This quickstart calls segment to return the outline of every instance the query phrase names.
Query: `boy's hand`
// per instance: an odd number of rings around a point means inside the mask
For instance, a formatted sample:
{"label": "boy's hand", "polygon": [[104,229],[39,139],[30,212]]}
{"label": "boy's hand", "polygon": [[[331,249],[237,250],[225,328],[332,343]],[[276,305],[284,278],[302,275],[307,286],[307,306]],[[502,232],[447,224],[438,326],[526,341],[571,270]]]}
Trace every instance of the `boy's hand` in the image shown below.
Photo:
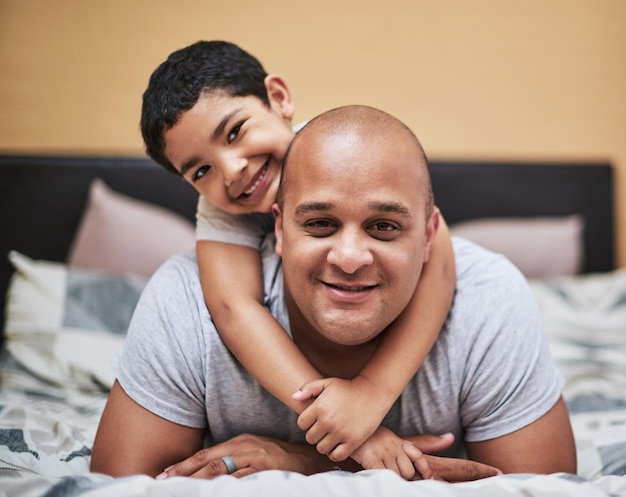
{"label": "boy's hand", "polygon": [[325,454],[335,462],[345,460],[376,431],[390,407],[380,400],[381,394],[374,384],[363,376],[358,376],[351,380],[328,378],[307,382],[293,397],[297,400],[305,400],[316,397],[315,401],[300,414],[297,425],[306,432],[306,441],[315,446],[320,454]]}
{"label": "boy's hand", "polygon": [[380,426],[373,435],[360,447],[352,454],[352,458],[365,469],[391,469],[407,480],[420,479],[433,479],[433,473],[425,456],[414,444],[402,439],[386,428]]}

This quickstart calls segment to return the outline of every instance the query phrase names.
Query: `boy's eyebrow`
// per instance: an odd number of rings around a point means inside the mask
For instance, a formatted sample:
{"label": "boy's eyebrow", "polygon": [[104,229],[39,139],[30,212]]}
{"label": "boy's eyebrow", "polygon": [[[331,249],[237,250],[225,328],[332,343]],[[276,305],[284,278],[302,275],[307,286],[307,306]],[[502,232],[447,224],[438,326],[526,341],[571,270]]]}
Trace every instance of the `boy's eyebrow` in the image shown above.
{"label": "boy's eyebrow", "polygon": [[[225,115],[220,121],[211,136],[211,139],[214,140],[218,139],[223,133],[225,128],[228,123],[241,109],[234,109],[234,110]],[[185,176],[188,170],[192,169],[200,160],[198,157],[192,157],[183,163],[181,167],[180,172],[181,176]]]}
{"label": "boy's eyebrow", "polygon": [[241,109],[235,109],[228,113],[222,118],[212,134],[212,139],[218,139],[223,133],[226,126],[233,116],[237,114]]}
{"label": "boy's eyebrow", "polygon": [[180,175],[184,177],[188,170],[192,169],[199,161],[199,157],[193,157],[189,159],[181,166],[180,173]]}
{"label": "boy's eyebrow", "polygon": [[[368,206],[371,210],[384,213],[394,213],[407,218],[411,216],[411,211],[403,204],[396,202],[369,202]],[[297,206],[295,210],[295,215],[303,215],[312,212],[328,211],[334,208],[335,204],[328,202],[317,202],[313,201],[303,203]]]}

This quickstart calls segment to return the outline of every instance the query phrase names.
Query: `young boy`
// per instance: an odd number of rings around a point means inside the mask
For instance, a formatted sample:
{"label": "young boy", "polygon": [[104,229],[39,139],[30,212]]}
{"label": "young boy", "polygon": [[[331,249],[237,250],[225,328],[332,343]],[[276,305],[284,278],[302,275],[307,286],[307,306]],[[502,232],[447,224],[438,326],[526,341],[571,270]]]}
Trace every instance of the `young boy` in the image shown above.
{"label": "young boy", "polygon": [[[284,156],[294,134],[291,124],[295,106],[290,92],[282,77],[267,74],[258,60],[232,43],[213,41],[196,43],[173,53],[153,73],[143,99],[141,126],[147,152],[154,160],[191,183],[200,194],[197,217],[197,257],[205,299],[217,328],[231,351],[264,388],[299,414],[298,426],[306,432],[306,440],[334,461],[341,461],[350,456],[367,469],[384,467],[394,470],[406,478],[413,478],[416,468],[426,479],[430,472],[419,451],[380,426],[381,421],[427,355],[447,315],[454,290],[454,260],[449,234],[445,226],[440,228],[428,263],[407,309],[388,331],[381,345],[359,376],[352,379],[324,378],[324,372],[314,369],[279,323],[265,310],[259,250],[265,236],[273,231],[272,205],[275,201]],[[384,236],[385,223],[372,219],[371,230]],[[348,286],[335,289],[348,295],[365,289]],[[354,275],[362,267],[355,264]]]}

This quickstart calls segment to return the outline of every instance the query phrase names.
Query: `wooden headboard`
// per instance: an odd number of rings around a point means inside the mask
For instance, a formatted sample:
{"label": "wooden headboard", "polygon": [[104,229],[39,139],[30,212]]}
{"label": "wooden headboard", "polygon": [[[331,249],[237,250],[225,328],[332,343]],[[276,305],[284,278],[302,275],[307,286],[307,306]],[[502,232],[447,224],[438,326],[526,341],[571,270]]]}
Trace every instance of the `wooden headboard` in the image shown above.
{"label": "wooden headboard", "polygon": [[[0,155],[0,304],[4,310],[6,292],[12,270],[6,256],[10,250],[17,250],[32,258],[59,261],[65,260],[85,204],[90,183],[96,177],[102,178],[113,190],[169,208],[193,221],[197,199],[195,191],[187,184],[148,159],[120,157],[11,155]],[[470,219],[489,217],[563,216],[576,213],[585,218],[585,241],[584,272],[606,271],[614,268],[613,171],[609,163],[579,163],[575,164],[441,161],[431,161],[431,172],[436,202],[449,224]]]}

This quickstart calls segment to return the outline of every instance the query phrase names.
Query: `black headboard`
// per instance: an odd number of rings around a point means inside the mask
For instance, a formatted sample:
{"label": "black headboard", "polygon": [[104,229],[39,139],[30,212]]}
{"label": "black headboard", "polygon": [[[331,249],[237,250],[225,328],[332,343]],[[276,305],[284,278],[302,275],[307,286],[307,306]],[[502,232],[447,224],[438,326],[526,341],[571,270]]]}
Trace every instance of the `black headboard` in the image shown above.
{"label": "black headboard", "polygon": [[581,215],[585,220],[583,273],[600,272],[615,268],[614,245],[614,198],[613,169],[610,163],[468,162],[431,161],[431,175],[436,202],[449,225],[463,220],[490,217],[524,217]]}
{"label": "black headboard", "polygon": [[[85,203],[90,183],[96,177],[102,178],[110,187],[122,193],[166,207],[193,221],[198,195],[189,185],[146,158],[73,156],[0,155],[0,306],[4,310],[6,292],[12,269],[7,259],[8,250],[15,249],[33,258],[57,261],[65,261]],[[613,182],[611,165],[606,163],[564,164],[495,162],[431,161],[431,172],[436,201],[449,224],[468,219],[487,217],[557,216],[578,213],[585,218],[585,251],[584,272],[606,271],[614,268],[613,235]]]}

